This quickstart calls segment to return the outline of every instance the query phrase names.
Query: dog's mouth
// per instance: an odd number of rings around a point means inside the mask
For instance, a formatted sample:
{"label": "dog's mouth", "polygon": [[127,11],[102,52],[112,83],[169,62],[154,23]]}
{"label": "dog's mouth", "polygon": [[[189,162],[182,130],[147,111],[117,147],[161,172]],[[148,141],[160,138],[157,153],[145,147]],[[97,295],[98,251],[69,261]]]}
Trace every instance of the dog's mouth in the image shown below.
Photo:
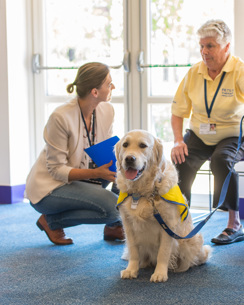
{"label": "dog's mouth", "polygon": [[134,181],[141,177],[142,174],[145,168],[145,163],[143,167],[143,168],[139,170],[135,169],[131,167],[130,167],[125,171],[125,175],[126,179],[128,179]]}

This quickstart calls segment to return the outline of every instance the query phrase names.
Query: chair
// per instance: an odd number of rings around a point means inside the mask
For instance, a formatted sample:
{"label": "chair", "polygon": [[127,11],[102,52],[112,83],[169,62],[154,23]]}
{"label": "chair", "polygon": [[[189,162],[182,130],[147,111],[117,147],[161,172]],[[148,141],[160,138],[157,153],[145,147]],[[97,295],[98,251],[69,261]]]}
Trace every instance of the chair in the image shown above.
{"label": "chair", "polygon": [[[206,218],[207,215],[212,212],[212,195],[211,184],[212,174],[210,166],[210,159],[207,161],[209,162],[209,166],[208,169],[201,169],[196,173],[199,174],[204,174],[209,176],[209,180],[208,178],[209,184],[209,210],[195,217],[193,217],[193,223],[196,223],[201,221]],[[240,177],[244,177],[244,170],[240,170],[236,169],[236,171],[239,175]],[[240,162],[244,161],[244,158],[243,158],[238,162]]]}
{"label": "chair", "polygon": [[212,173],[210,167],[210,158],[208,161],[208,169],[198,169],[200,170],[196,173],[199,174],[208,175],[209,179],[208,178],[209,188],[209,210],[205,212],[204,212],[199,215],[195,217],[193,217],[193,223],[196,223],[202,221],[208,214],[212,212],[212,196],[211,183]]}

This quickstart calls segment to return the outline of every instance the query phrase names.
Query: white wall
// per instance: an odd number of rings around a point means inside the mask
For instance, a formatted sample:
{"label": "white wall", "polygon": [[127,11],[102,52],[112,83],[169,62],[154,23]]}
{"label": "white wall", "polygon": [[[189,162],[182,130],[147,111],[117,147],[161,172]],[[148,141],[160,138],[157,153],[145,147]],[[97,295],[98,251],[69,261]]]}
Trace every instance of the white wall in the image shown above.
{"label": "white wall", "polygon": [[8,97],[8,77],[7,54],[7,46],[6,23],[6,0],[0,0],[0,45],[1,43],[0,52],[0,68],[1,66],[0,73],[0,140],[1,144],[0,155],[0,185],[10,185],[10,158],[9,135],[9,120]]}
{"label": "white wall", "polygon": [[234,39],[235,43],[235,55],[238,56],[244,60],[244,52],[243,33],[243,25],[244,21],[243,19],[244,5],[244,1],[242,0],[236,0],[234,1],[235,11],[234,10],[235,17],[234,19],[235,35]]}
{"label": "white wall", "polygon": [[29,90],[30,60],[28,48],[29,48],[27,33],[28,28],[26,23],[27,17],[27,0],[0,0],[0,39],[1,43],[0,54],[0,111],[1,115],[0,124],[0,137],[1,141],[0,160],[0,185],[20,185],[25,183],[26,176],[29,170],[30,162],[29,119],[29,102],[30,94]]}
{"label": "white wall", "polygon": [[[235,55],[238,56],[244,60],[244,52],[243,33],[242,35],[243,29],[243,24],[244,20],[243,19],[244,5],[244,1],[242,0],[235,0],[235,28],[239,30],[240,31],[235,31],[236,36],[235,37]],[[244,199],[244,177],[240,175],[240,179],[239,181],[240,185],[239,190],[239,196]],[[235,168],[240,171],[244,171],[244,162],[239,162],[236,166]]]}

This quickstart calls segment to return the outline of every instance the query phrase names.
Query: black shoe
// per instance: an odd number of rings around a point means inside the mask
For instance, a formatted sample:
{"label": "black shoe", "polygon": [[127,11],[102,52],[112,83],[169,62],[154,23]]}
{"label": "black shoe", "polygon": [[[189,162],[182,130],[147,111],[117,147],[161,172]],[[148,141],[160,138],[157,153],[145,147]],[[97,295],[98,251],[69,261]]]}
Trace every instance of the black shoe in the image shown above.
{"label": "black shoe", "polygon": [[236,230],[228,228],[227,228],[222,232],[225,232],[229,235],[221,234],[214,238],[212,238],[211,242],[218,244],[228,244],[244,240],[244,231],[242,225],[239,230],[236,231]]}

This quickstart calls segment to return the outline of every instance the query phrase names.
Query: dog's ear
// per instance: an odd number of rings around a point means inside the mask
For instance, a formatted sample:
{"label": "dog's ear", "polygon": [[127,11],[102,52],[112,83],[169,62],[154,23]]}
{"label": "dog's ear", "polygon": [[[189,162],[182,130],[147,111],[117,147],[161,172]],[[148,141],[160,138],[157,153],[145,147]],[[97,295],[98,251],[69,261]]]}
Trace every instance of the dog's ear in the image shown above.
{"label": "dog's ear", "polygon": [[121,140],[117,142],[114,147],[115,154],[116,160],[117,169],[120,170],[121,165],[120,164],[119,156],[119,152],[121,149]]}
{"label": "dog's ear", "polygon": [[157,138],[155,138],[154,149],[155,158],[158,166],[161,167],[162,164],[164,160],[163,153],[163,145],[161,139]]}
{"label": "dog's ear", "polygon": [[118,161],[118,157],[121,145],[119,140],[115,145],[114,148],[116,158]]}

